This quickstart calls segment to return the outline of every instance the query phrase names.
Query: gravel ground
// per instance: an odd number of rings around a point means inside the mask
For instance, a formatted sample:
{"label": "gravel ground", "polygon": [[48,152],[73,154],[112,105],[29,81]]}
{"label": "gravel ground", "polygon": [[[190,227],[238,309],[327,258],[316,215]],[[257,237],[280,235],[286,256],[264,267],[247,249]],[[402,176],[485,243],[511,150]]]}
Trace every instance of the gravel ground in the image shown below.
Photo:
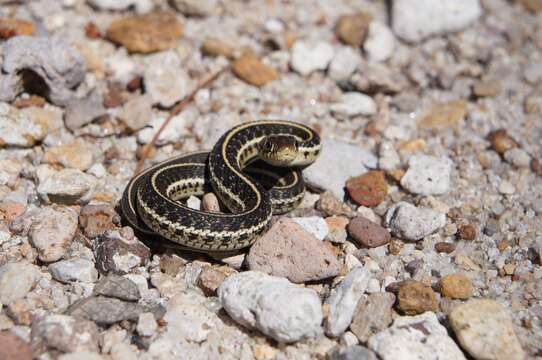
{"label": "gravel ground", "polygon": [[[448,359],[542,359],[542,2],[538,0],[247,1],[193,0],[62,0],[0,1],[0,359],[180,359]],[[148,155],[145,166],[188,151],[210,148],[223,132],[241,122],[258,119],[290,119],[314,127],[324,140],[320,158],[304,172],[310,188],[298,210],[274,220],[268,232],[247,251],[219,256],[180,251],[154,244],[125,226],[117,204],[145,149],[175,104],[191,93],[205,77],[227,68],[169,123]],[[189,206],[219,209],[213,193],[188,200]]]}

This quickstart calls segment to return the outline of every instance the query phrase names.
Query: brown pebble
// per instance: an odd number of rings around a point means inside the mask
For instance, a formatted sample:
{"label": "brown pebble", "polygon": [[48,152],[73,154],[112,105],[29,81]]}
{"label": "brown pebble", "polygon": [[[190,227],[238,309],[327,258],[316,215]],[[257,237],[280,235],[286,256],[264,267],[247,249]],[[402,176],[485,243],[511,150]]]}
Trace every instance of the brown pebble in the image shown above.
{"label": "brown pebble", "polygon": [[435,244],[435,250],[438,252],[451,253],[455,250],[456,246],[454,243],[440,242]]}
{"label": "brown pebble", "polygon": [[427,311],[436,311],[438,308],[438,300],[436,294],[431,287],[424,284],[418,281],[410,280],[399,283],[399,288],[397,292],[397,307],[403,314],[410,315],[414,315],[423,313]]}
{"label": "brown pebble", "polygon": [[508,240],[504,239],[500,241],[499,241],[497,245],[498,250],[501,252],[503,252],[509,245],[509,244]]}
{"label": "brown pebble", "polygon": [[497,96],[501,91],[501,86],[500,82],[496,79],[488,79],[486,80],[482,80],[475,83],[473,87],[473,92],[475,96],[482,97],[490,97]]}
{"label": "brown pebble", "polygon": [[5,360],[32,360],[33,358],[31,347],[24,341],[19,337],[8,331],[2,331],[0,334],[0,359]]}
{"label": "brown pebble", "polygon": [[368,207],[375,207],[384,201],[388,191],[388,186],[385,180],[384,172],[380,171],[370,171],[362,175],[350,178],[346,183],[346,188],[350,196],[358,205],[362,205]]}
{"label": "brown pebble", "polygon": [[505,129],[499,129],[489,133],[487,136],[487,140],[490,141],[492,148],[498,153],[502,155],[507,151],[513,148],[518,147],[518,143],[509,135]]}
{"label": "brown pebble", "polygon": [[16,100],[13,102],[13,106],[17,108],[38,107],[42,107],[46,104],[45,98],[42,97],[37,95],[32,95],[27,98],[20,98]]}
{"label": "brown pebble", "polygon": [[542,166],[541,162],[537,159],[534,159],[534,157],[531,161],[531,170],[536,174],[540,176],[542,176]]}
{"label": "brown pebble", "polygon": [[355,216],[355,212],[346,204],[338,199],[337,199],[331,192],[327,191],[320,194],[320,199],[317,201],[316,206],[317,210],[324,212],[328,216],[336,215],[341,216],[351,217]]}
{"label": "brown pebble", "polygon": [[112,22],[107,30],[106,37],[111,41],[125,47],[129,52],[150,53],[165,50],[175,47],[177,43],[177,39],[181,36],[182,32],[181,24],[175,13],[168,11],[158,11],[140,15],[132,15],[121,18]]}
{"label": "brown pebble", "polygon": [[538,0],[517,0],[515,1],[521,4],[527,9],[532,12],[542,12],[542,1]]}
{"label": "brown pebble", "polygon": [[398,239],[393,239],[389,242],[388,247],[388,249],[391,255],[398,255],[402,249],[404,245],[404,242]]}
{"label": "brown pebble", "polygon": [[95,23],[91,21],[89,21],[85,26],[85,35],[89,38],[94,39],[98,39],[102,37],[101,31]]}
{"label": "brown pebble", "polygon": [[212,37],[208,37],[204,39],[201,48],[203,54],[211,56],[217,56],[221,55],[229,59],[234,59],[235,55],[235,49],[222,41],[216,38]]}
{"label": "brown pebble", "polygon": [[114,229],[120,221],[119,217],[111,206],[107,204],[91,204],[83,207],[79,215],[79,223],[83,228],[83,232],[88,238],[92,239],[102,235],[106,230]]}
{"label": "brown pebble", "polygon": [[386,229],[379,225],[363,217],[359,216],[350,221],[348,227],[348,231],[351,236],[360,244],[367,247],[378,247],[386,244],[390,241],[391,237],[390,233]]}
{"label": "brown pebble", "polygon": [[437,104],[430,108],[426,116],[425,116],[417,123],[421,126],[427,128],[433,128],[443,126],[451,126],[456,124],[467,115],[467,102],[463,100],[454,100],[449,102]]}
{"label": "brown pebble", "polygon": [[454,299],[458,299],[465,300],[471,297],[473,292],[473,286],[471,280],[463,274],[451,274],[443,277],[440,281],[439,285],[441,294],[446,297]]}
{"label": "brown pebble", "polygon": [[234,62],[232,70],[239,78],[252,85],[260,87],[278,78],[278,72],[273,68],[265,64],[259,59],[253,55],[249,54],[245,54]]}
{"label": "brown pebble", "polygon": [[372,16],[364,12],[360,12],[353,14],[340,16],[337,22],[335,30],[336,34],[340,40],[347,44],[358,48],[362,46],[367,36],[369,25],[372,20]]}
{"label": "brown pebble", "polygon": [[0,18],[0,38],[7,39],[15,36],[26,35],[32,35],[35,31],[33,23],[29,21],[19,19],[7,18]]}
{"label": "brown pebble", "polygon": [[143,79],[142,76],[138,75],[135,75],[126,85],[126,89],[131,92],[141,89]]}
{"label": "brown pebble", "polygon": [[471,241],[475,239],[476,237],[476,232],[477,234],[475,227],[469,224],[465,225],[460,226],[458,230],[459,236],[462,239]]}
{"label": "brown pebble", "polygon": [[103,104],[105,108],[112,108],[117,107],[121,105],[125,102],[125,97],[123,93],[123,86],[119,83],[115,83],[108,84],[108,88],[106,93],[104,95],[103,100]]}

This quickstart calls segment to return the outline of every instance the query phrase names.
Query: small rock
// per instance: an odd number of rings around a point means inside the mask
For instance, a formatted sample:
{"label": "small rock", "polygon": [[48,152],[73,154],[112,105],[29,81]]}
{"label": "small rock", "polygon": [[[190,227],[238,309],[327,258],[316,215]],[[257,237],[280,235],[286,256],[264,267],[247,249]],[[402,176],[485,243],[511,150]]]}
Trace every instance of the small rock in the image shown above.
{"label": "small rock", "polygon": [[351,345],[337,349],[330,353],[329,360],[377,360],[375,353],[368,349],[362,346],[358,345]]}
{"label": "small rock", "polygon": [[364,43],[363,47],[370,60],[378,62],[386,61],[393,53],[396,43],[394,34],[388,26],[378,21],[372,21],[369,26],[367,38]]}
{"label": "small rock", "polygon": [[29,233],[31,244],[38,250],[38,257],[41,261],[48,262],[53,262],[58,260],[63,257],[65,253],[76,233],[78,224],[77,219],[77,213],[72,208],[57,206],[41,208],[31,225]]}
{"label": "small rock", "polygon": [[235,49],[229,45],[217,38],[209,37],[204,39],[201,48],[202,54],[213,56],[223,56],[229,59],[235,59]]}
{"label": "small rock", "polygon": [[92,195],[97,184],[96,178],[81,171],[76,169],[65,169],[58,171],[52,171],[48,170],[40,171],[39,168],[37,173],[39,182],[37,189],[38,193],[47,201],[69,205],[81,202],[85,202],[89,200]]}
{"label": "small rock", "polygon": [[463,100],[455,100],[444,103],[439,103],[431,107],[426,115],[419,120],[418,125],[425,128],[436,128],[444,126],[454,126],[467,115],[467,102]]}
{"label": "small rock", "polygon": [[115,224],[120,222],[120,220],[114,209],[108,204],[88,204],[83,207],[79,215],[79,222],[83,228],[83,232],[86,237],[93,239],[103,234],[105,231],[114,229],[116,226]]}
{"label": "small rock", "polygon": [[401,185],[411,193],[425,195],[437,195],[446,193],[450,187],[450,177],[453,163],[448,157],[435,157],[423,155],[415,155],[409,159],[409,167],[406,173],[401,179]]}
{"label": "small rock", "polygon": [[499,185],[498,189],[499,193],[506,195],[510,195],[515,193],[515,189],[516,190],[514,186],[511,182],[506,180],[502,180]]}
{"label": "small rock", "polygon": [[473,86],[473,92],[475,96],[480,97],[493,97],[499,95],[501,91],[501,85],[499,79],[488,79],[482,80],[476,82]]}
{"label": "small rock", "polygon": [[460,274],[451,274],[443,277],[440,281],[440,291],[443,296],[454,299],[458,299],[465,300],[471,297],[473,291],[473,287],[472,283],[470,279],[464,275]]}
{"label": "small rock", "polygon": [[93,159],[92,146],[84,141],[77,140],[71,143],[55,146],[48,149],[45,153],[43,158],[43,162],[55,165],[60,165],[67,168],[75,168],[84,171],[90,168],[93,164]]}
{"label": "small rock", "polygon": [[286,218],[282,218],[275,223],[251,248],[246,259],[248,268],[252,270],[260,271],[275,276],[283,276],[296,283],[319,280],[335,276],[340,272],[340,266],[335,254],[326,244],[316,239],[293,220]]}
{"label": "small rock", "polygon": [[384,173],[381,171],[370,171],[362,175],[351,178],[346,182],[346,188],[351,198],[359,205],[370,207],[375,207],[384,201],[388,191],[388,187],[384,177]]}
{"label": "small rock", "polygon": [[33,35],[34,31],[34,26],[32,22],[24,20],[12,18],[0,18],[0,38],[7,39],[15,36],[26,35]]}
{"label": "small rock", "polygon": [[515,333],[513,324],[510,317],[505,308],[494,300],[486,299],[471,300],[464,304],[459,305],[453,309],[449,316],[451,325],[462,347],[475,359],[523,359],[525,355]]}
{"label": "small rock", "polygon": [[149,94],[144,94],[132,98],[126,102],[123,106],[121,111],[118,116],[123,122],[130,131],[136,131],[141,129],[145,127],[149,122],[152,117],[152,106],[153,100]]}
{"label": "small rock", "polygon": [[95,286],[93,291],[95,295],[101,295],[109,297],[113,297],[121,300],[132,301],[138,301],[141,297],[141,295],[138,286],[131,280],[126,277],[111,274],[106,277],[102,277],[99,282]]}
{"label": "small rock", "polygon": [[19,147],[31,147],[40,142],[45,138],[48,128],[47,123],[41,120],[40,118],[31,116],[26,109],[20,110],[5,103],[0,103],[0,147],[12,146]]}
{"label": "small rock", "polygon": [[0,267],[0,303],[3,304],[8,305],[19,299],[23,299],[34,286],[39,277],[39,272],[38,268],[30,264],[22,262],[17,262],[15,263],[9,263],[5,264]]}
{"label": "small rock", "polygon": [[356,48],[360,48],[363,44],[367,35],[372,18],[373,17],[364,12],[358,12],[358,13],[340,16],[337,22],[335,30],[336,34],[343,42]]}
{"label": "small rock", "polygon": [[390,142],[384,142],[380,144],[379,153],[379,160],[378,167],[382,170],[386,171],[390,171],[394,170],[398,168],[401,162],[399,155],[395,149],[394,145]]}
{"label": "small rock", "polygon": [[440,242],[435,244],[435,250],[438,252],[443,252],[449,254],[455,251],[456,246],[454,243]]}
{"label": "small rock", "polygon": [[509,135],[505,129],[499,129],[489,133],[487,136],[487,140],[490,141],[492,147],[495,151],[501,155],[503,155],[510,149],[518,147],[518,143]]}
{"label": "small rock", "polygon": [[303,174],[307,182],[317,188],[332,192],[341,201],[344,197],[344,185],[348,178],[362,174],[367,171],[367,167],[372,168],[376,168],[378,159],[372,153],[357,146],[342,141],[326,139],[322,141],[322,149],[318,158],[311,166],[304,170]]}
{"label": "small rock", "polygon": [[193,195],[191,195],[186,201],[186,206],[192,209],[196,210],[200,210],[201,208],[201,200],[197,197]]}
{"label": "small rock", "polygon": [[325,70],[333,57],[334,53],[333,48],[328,42],[321,42],[311,43],[303,41],[296,41],[292,47],[291,62],[291,68],[303,76],[309,75],[311,72],[319,70]]}
{"label": "small rock", "polygon": [[294,342],[304,338],[314,336],[321,332],[320,327],[323,317],[320,299],[314,290],[297,286],[282,278],[274,277],[261,273],[252,271],[248,271],[228,277],[219,288],[218,293],[222,305],[229,315],[237,322],[250,328],[256,328],[266,335],[280,342]]}
{"label": "small rock", "polygon": [[217,0],[172,0],[171,3],[175,9],[188,16],[198,16],[202,17],[211,15],[216,8],[218,7]]}
{"label": "small rock", "polygon": [[0,359],[11,360],[33,360],[32,350],[30,346],[18,336],[8,331],[0,331]]}
{"label": "small rock", "polygon": [[22,74],[24,70],[32,70],[47,86],[46,94],[53,104],[60,105],[66,105],[69,100],[74,98],[73,89],[84,80],[86,70],[84,58],[76,49],[68,45],[61,37],[33,36],[17,36],[8,40],[3,46],[3,57],[2,71],[10,78],[3,81],[9,82],[13,90],[10,98],[2,98],[0,90],[0,101],[11,101],[22,91],[25,83]]}
{"label": "small rock", "polygon": [[313,235],[316,239],[321,240],[325,239],[329,232],[329,228],[325,220],[318,216],[313,216],[309,217],[300,217],[292,218],[295,222],[302,226],[307,232]]}
{"label": "small rock", "polygon": [[[187,113],[181,113],[181,114],[174,116],[168,126],[160,134],[156,143],[158,145],[163,145],[177,142],[188,135],[189,135],[189,131],[187,129],[189,126],[189,119]],[[138,142],[144,144],[150,143],[165,121],[167,117],[157,116],[152,118],[148,125],[137,133]],[[178,95],[171,93],[173,97]]]}
{"label": "small rock", "polygon": [[131,228],[125,227],[119,231],[115,230],[107,231],[93,242],[93,248],[96,258],[96,266],[99,271],[104,274],[110,271],[116,274],[127,274],[132,268],[146,264],[150,257],[150,250],[136,238]]}
{"label": "small rock", "polygon": [[33,347],[42,351],[51,350],[57,350],[63,352],[82,352],[86,351],[97,352],[99,351],[98,343],[99,333],[98,327],[93,322],[60,314],[48,315],[36,321],[32,324],[31,337]]}
{"label": "small rock", "polygon": [[125,47],[131,52],[150,53],[173,48],[176,44],[178,39],[182,33],[182,28],[180,22],[174,13],[167,11],[158,11],[140,15],[134,15],[121,18],[112,22],[107,30],[107,38],[111,41]]}
{"label": "small rock", "polygon": [[207,193],[203,196],[202,201],[202,209],[203,211],[214,212],[220,212],[220,204],[218,199],[214,193]]}
{"label": "small rock", "polygon": [[352,217],[356,214],[349,206],[335,197],[334,194],[329,191],[326,191],[321,194],[319,199],[316,204],[317,209],[323,212],[329,216],[343,216]]}
{"label": "small rock", "polygon": [[330,106],[330,110],[335,113],[343,116],[350,117],[361,115],[372,115],[376,114],[377,110],[376,104],[373,99],[369,96],[358,92],[348,92],[343,94],[339,97],[338,101]]}
{"label": "small rock", "polygon": [[329,77],[336,81],[343,81],[349,79],[361,63],[361,57],[358,51],[355,50],[351,47],[346,46],[339,49],[335,54],[329,65],[328,73]]}
{"label": "small rock", "polygon": [[156,332],[157,328],[157,324],[153,314],[151,313],[140,313],[139,316],[137,326],[137,331],[140,336],[144,336],[148,337],[153,336]]}
{"label": "small rock", "polygon": [[399,202],[390,208],[387,212],[385,218],[385,223],[394,235],[403,239],[415,241],[419,240],[445,226],[446,222],[446,216],[439,212],[429,208],[417,207],[409,203],[403,202]]}
{"label": "small rock", "polygon": [[219,270],[211,267],[205,267],[201,272],[198,278],[198,282],[197,283],[201,290],[208,296],[215,296],[218,288],[226,278],[228,274],[224,271]]}
{"label": "small rock", "polygon": [[529,154],[523,149],[519,148],[514,148],[507,150],[504,154],[504,159],[508,162],[519,168],[529,168],[531,162],[531,158]]}
{"label": "small rock", "polygon": [[71,99],[66,105],[65,114],[65,121],[66,127],[72,131],[74,131],[90,123],[94,120],[107,113],[103,105],[102,97],[98,92],[94,92],[84,98]]}
{"label": "small rock", "polygon": [[352,332],[356,335],[360,342],[366,343],[370,337],[388,328],[392,321],[392,307],[395,301],[395,296],[390,293],[382,293],[378,292],[369,295],[367,298],[360,300],[356,308],[350,328]]}
{"label": "small rock", "polygon": [[144,74],[144,78],[146,91],[149,95],[153,103],[157,103],[165,107],[171,107],[178,101],[184,98],[190,92],[191,81],[189,76],[186,72],[177,53],[173,50],[170,50],[147,56],[145,60],[146,65]]}
{"label": "small rock", "polygon": [[463,225],[459,227],[458,232],[460,238],[462,239],[471,241],[476,239],[476,233],[477,235],[476,229],[475,227],[469,224],[465,225]]}
{"label": "small rock", "polygon": [[427,311],[436,311],[438,308],[438,300],[436,294],[432,289],[432,288],[418,281],[408,280],[399,284],[399,288],[397,292],[397,308],[403,313],[409,315],[414,315],[423,313]]}
{"label": "small rock", "polygon": [[262,61],[253,55],[249,54],[245,54],[233,62],[232,71],[241,79],[249,84],[260,87],[278,78],[278,74],[276,70],[262,62]]}
{"label": "small rock", "polygon": [[368,347],[379,355],[382,360],[434,360],[438,359],[457,360],[466,360],[464,355],[454,341],[448,335],[446,328],[440,324],[435,314],[430,312],[415,316],[406,316],[397,318],[391,327],[371,337],[368,342]]}
{"label": "small rock", "polygon": [[389,233],[386,229],[375,223],[361,216],[358,216],[350,221],[348,228],[349,233],[360,245],[371,248],[378,247],[386,244],[390,241],[391,237]]}
{"label": "small rock", "polygon": [[49,265],[48,269],[55,280],[66,283],[73,282],[83,282],[92,283],[96,281],[98,277],[98,274],[92,261],[85,259],[80,258],[76,259],[64,260]]}
{"label": "small rock", "polygon": [[99,296],[93,296],[81,300],[73,304],[67,309],[66,313],[74,317],[88,319],[100,325],[110,325],[125,320],[137,321],[140,313],[148,312],[152,312],[157,320],[164,316],[164,308],[160,305],[153,306],[124,301],[114,298]]}
{"label": "small rock", "polygon": [[449,33],[464,29],[481,16],[482,10],[478,0],[446,0],[437,2],[430,0],[417,1],[403,0],[395,0],[391,9],[392,26],[395,34],[404,40],[410,42],[418,42],[430,36]]}
{"label": "small rock", "polygon": [[348,328],[352,320],[357,305],[364,293],[367,287],[370,278],[370,274],[368,270],[361,268],[355,268],[347,274],[345,278],[332,290],[329,296],[326,300],[324,306],[328,305],[329,311],[325,326],[325,331],[328,336],[338,337]]}

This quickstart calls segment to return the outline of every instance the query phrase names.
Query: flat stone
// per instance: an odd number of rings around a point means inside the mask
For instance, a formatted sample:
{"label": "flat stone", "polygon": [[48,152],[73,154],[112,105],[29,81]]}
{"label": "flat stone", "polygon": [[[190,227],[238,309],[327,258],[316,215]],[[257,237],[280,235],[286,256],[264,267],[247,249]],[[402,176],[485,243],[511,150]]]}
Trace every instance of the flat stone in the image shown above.
{"label": "flat stone", "polygon": [[140,15],[134,15],[123,17],[112,22],[107,29],[107,38],[113,42],[123,46],[130,52],[150,53],[170,49],[176,46],[178,38],[182,35],[182,29],[181,24],[177,17],[173,12],[167,11],[158,11]]}
{"label": "flat stone", "polygon": [[320,154],[315,162],[303,172],[304,177],[308,183],[319,189],[330,191],[341,201],[344,197],[344,190],[345,182],[350,178],[365,173],[368,168],[376,168],[377,164],[377,159],[372,153],[357,146],[344,142],[335,140],[326,139],[322,141],[322,149]]}
{"label": "flat stone", "polygon": [[224,269],[217,269],[210,267],[205,267],[199,275],[197,284],[204,293],[208,296],[215,296],[218,288],[226,278],[232,271],[227,271]]}
{"label": "flat stone", "polygon": [[388,209],[385,218],[385,224],[395,236],[408,240],[416,241],[424,238],[424,237],[433,233],[446,225],[446,215],[433,209],[422,207],[416,207],[410,203],[400,202]]}
{"label": "flat stone", "polygon": [[451,325],[462,347],[475,359],[494,359],[498,360],[511,359],[524,359],[525,355],[516,335],[512,321],[506,309],[500,304],[493,300],[487,299],[475,299],[455,307],[449,315]]}
{"label": "flat stone", "polygon": [[320,325],[323,319],[322,308],[319,296],[314,290],[295,285],[283,278],[275,277],[253,271],[248,271],[228,277],[219,288],[218,293],[222,305],[229,315],[238,323],[249,328],[256,328],[266,335],[280,342],[294,342],[321,333]]}
{"label": "flat stone", "polygon": [[125,227],[119,231],[115,230],[109,230],[99,237],[93,243],[93,249],[96,259],[96,266],[99,271],[104,274],[110,272],[121,275],[130,272],[132,268],[146,264],[150,258],[150,252],[149,248],[139,241],[135,236],[131,228]]}
{"label": "flat stone", "polygon": [[132,301],[138,301],[141,297],[141,295],[138,286],[133,281],[126,277],[111,274],[106,277],[102,277],[99,282],[95,286],[93,291],[95,295],[101,295],[109,297],[113,297],[121,300]]}
{"label": "flat stone", "polygon": [[325,239],[329,232],[329,228],[326,222],[323,218],[316,216],[312,216],[310,217],[300,217],[292,218],[295,222],[302,226],[307,232],[313,235],[316,239],[321,240]]}
{"label": "flat stone", "polygon": [[371,248],[381,246],[387,244],[391,239],[391,235],[386,229],[375,223],[361,216],[358,216],[350,221],[348,227],[348,231],[352,238],[357,241],[360,245]]}
{"label": "flat stone", "polygon": [[435,2],[431,0],[416,1],[404,0],[395,0],[391,9],[392,27],[395,34],[404,40],[410,42],[418,42],[430,36],[444,34],[462,30],[468,26],[481,16],[482,10],[480,3],[476,0],[448,0]]}
{"label": "flat stone", "polygon": [[136,329],[139,335],[148,337],[153,336],[156,332],[158,326],[154,317],[153,313],[140,313],[139,316],[137,325]]}
{"label": "flat stone", "polygon": [[450,185],[450,177],[453,163],[448,157],[437,157],[422,155],[416,155],[410,158],[408,170],[401,179],[401,185],[411,193],[425,195],[439,195],[448,192]]}
{"label": "flat stone", "polygon": [[346,276],[331,292],[325,303],[329,309],[328,316],[325,323],[325,331],[328,336],[338,337],[350,326],[356,307],[363,295],[366,289],[371,276],[368,270],[361,268],[353,268]]}
{"label": "flat stone", "polygon": [[436,360],[440,359],[455,360],[466,360],[464,355],[454,341],[448,335],[446,328],[439,323],[435,314],[431,312],[415,316],[406,316],[397,318],[391,327],[378,333],[370,338],[368,342],[368,347],[379,355],[382,360]]}
{"label": "flat stone", "polygon": [[399,284],[399,288],[397,292],[397,308],[403,313],[409,315],[414,315],[423,313],[427,311],[434,311],[438,310],[438,300],[436,294],[431,287],[424,284],[418,281],[410,280],[406,280]]}
{"label": "flat stone", "polygon": [[372,16],[364,12],[357,12],[359,13],[344,15],[340,16],[336,24],[335,30],[336,34],[343,42],[356,48],[360,48],[363,44],[367,35],[369,29],[369,25],[372,20]]}
{"label": "flat stone", "polygon": [[0,358],[8,360],[32,360],[33,358],[32,350],[30,346],[18,336],[8,331],[0,331]]}
{"label": "flat stone", "polygon": [[24,298],[27,294],[34,286],[39,277],[39,269],[35,266],[31,264],[23,262],[18,262],[14,263],[9,263],[5,264],[0,267],[0,304],[8,305],[17,300]]}
{"label": "flat stone", "polygon": [[66,283],[73,282],[81,282],[92,283],[96,281],[98,277],[98,274],[92,261],[81,258],[60,261],[49,265],[48,269],[55,280]]}
{"label": "flat stone", "polygon": [[294,221],[287,218],[282,218],[275,223],[251,248],[246,259],[247,265],[250,270],[260,271],[270,275],[286,277],[291,281],[297,283],[324,279],[335,276],[340,272],[340,266],[335,254],[326,244],[315,238]]}
{"label": "flat stone", "polygon": [[31,147],[40,142],[45,138],[48,128],[47,124],[38,118],[30,116],[28,112],[24,110],[20,110],[5,103],[0,103],[0,147]]}
{"label": "flat stone", "polygon": [[41,261],[48,262],[53,262],[58,260],[63,257],[67,249],[75,236],[78,225],[78,213],[73,209],[68,207],[58,206],[47,207],[41,208],[31,225],[29,233],[31,244],[38,250],[38,257]]}
{"label": "flat stone", "polygon": [[463,274],[451,274],[443,277],[440,281],[439,285],[441,294],[445,297],[455,299],[459,299],[466,300],[472,296],[473,290],[473,286],[471,280]]}
{"label": "flat stone", "polygon": [[352,345],[337,349],[331,352],[329,356],[329,360],[377,360],[377,357],[374,352],[362,346],[358,345]]}
{"label": "flat stone", "polygon": [[278,78],[278,72],[270,66],[264,63],[258,58],[250,54],[245,54],[234,61],[232,71],[241,79],[249,84],[260,87]]}
{"label": "flat stone", "polygon": [[204,39],[201,48],[203,54],[211,56],[223,56],[229,59],[235,59],[235,49],[229,44],[225,42],[218,38],[212,37],[208,37]]}
{"label": "flat stone", "polygon": [[84,171],[90,168],[94,164],[93,157],[92,147],[90,144],[80,140],[73,141],[75,142],[51,147],[44,153],[43,162],[55,165],[60,165],[64,167],[77,169]]}
{"label": "flat stone", "polygon": [[346,188],[350,197],[359,205],[370,207],[375,207],[384,201],[388,191],[388,186],[385,180],[384,173],[381,171],[369,171],[362,175],[351,178],[346,182]]}
{"label": "flat stone", "polygon": [[388,328],[392,321],[392,307],[395,301],[395,296],[391,293],[384,293],[376,292],[369,295],[365,298],[360,299],[356,308],[350,327],[351,330],[359,340],[361,343],[366,343],[370,337]]}
{"label": "flat stone", "polygon": [[329,65],[328,76],[334,80],[339,81],[343,81],[349,79],[350,77],[356,70],[361,64],[361,56],[359,52],[348,46],[344,46],[339,49],[335,54]]}
{"label": "flat stone", "polygon": [[37,172],[39,184],[37,188],[39,195],[47,201],[56,203],[69,205],[88,201],[92,195],[97,184],[97,179],[93,176],[76,169],[65,169],[58,171],[53,171],[49,169],[39,168]]}
{"label": "flat stone", "polygon": [[65,113],[65,122],[66,126],[69,130],[74,131],[90,123],[106,113],[106,109],[103,105],[102,95],[97,92],[92,92],[88,97],[72,99],[67,102]]}
{"label": "flat stone", "polygon": [[367,54],[369,59],[376,62],[382,62],[391,57],[396,45],[396,40],[394,34],[388,26],[378,21],[372,21],[369,26],[368,34],[363,46],[364,50]]}
{"label": "flat stone", "polygon": [[132,98],[127,101],[123,106],[121,111],[118,116],[120,118],[130,131],[136,131],[141,129],[145,127],[149,122],[152,117],[152,108],[153,100],[149,94],[144,94]]}
{"label": "flat stone", "polygon": [[49,350],[57,350],[63,352],[81,352],[86,351],[95,352],[99,352],[98,338],[99,340],[99,331],[97,326],[93,322],[67,315],[57,314],[52,314],[39,319],[32,323],[31,334],[32,344],[33,348],[38,349],[43,352]]}
{"label": "flat stone", "polygon": [[325,70],[333,57],[334,53],[331,44],[324,42],[316,42],[314,43],[297,40],[294,44],[291,51],[291,57],[290,64],[292,68],[302,76],[308,76],[312,71]]}
{"label": "flat stone", "polygon": [[454,126],[458,124],[458,122],[465,118],[467,114],[467,102],[463,100],[455,100],[444,103],[437,103],[428,110],[427,114],[418,121],[418,125],[425,128],[435,128],[447,126]]}
{"label": "flat stone", "polygon": [[324,213],[329,216],[342,216],[351,217],[355,216],[355,211],[343,202],[335,197],[333,193],[329,191],[326,191],[322,193],[321,192],[319,200],[316,203],[316,208]]}
{"label": "flat stone", "polygon": [[374,100],[370,96],[357,92],[347,92],[342,94],[341,95],[337,102],[330,105],[330,109],[333,113],[347,117],[352,117],[360,115],[367,115],[367,116],[376,114],[377,110],[377,106]]}
{"label": "flat stone", "polygon": [[83,207],[79,215],[79,222],[82,226],[84,235],[89,238],[93,239],[105,233],[105,231],[116,228],[116,224],[120,223],[120,218],[113,208],[109,204],[101,203],[95,204],[88,204]]}

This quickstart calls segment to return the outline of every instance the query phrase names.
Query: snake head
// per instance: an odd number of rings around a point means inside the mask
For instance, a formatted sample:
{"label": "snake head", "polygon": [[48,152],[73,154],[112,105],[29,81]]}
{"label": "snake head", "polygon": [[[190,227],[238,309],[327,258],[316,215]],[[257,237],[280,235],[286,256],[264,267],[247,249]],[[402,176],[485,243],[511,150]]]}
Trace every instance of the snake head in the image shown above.
{"label": "snake head", "polygon": [[267,163],[274,166],[287,167],[292,166],[296,159],[298,154],[298,141],[295,136],[287,135],[270,135],[262,138],[258,145],[259,157]]}

